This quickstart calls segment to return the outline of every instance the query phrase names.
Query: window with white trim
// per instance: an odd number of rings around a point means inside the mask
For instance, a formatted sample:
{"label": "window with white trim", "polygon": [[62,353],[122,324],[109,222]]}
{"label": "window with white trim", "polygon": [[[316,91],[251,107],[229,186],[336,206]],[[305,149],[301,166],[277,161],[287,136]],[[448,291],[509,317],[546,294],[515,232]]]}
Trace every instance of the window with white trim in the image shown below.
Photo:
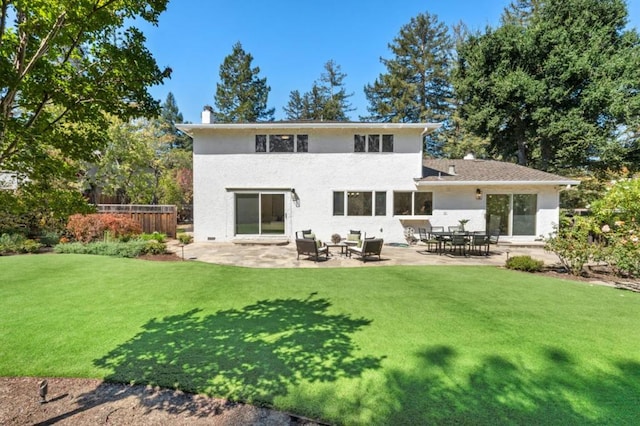
{"label": "window with white trim", "polygon": [[333,215],[336,216],[367,216],[386,216],[386,192],[382,191],[335,191],[333,194]]}
{"label": "window with white trim", "polygon": [[394,136],[390,134],[385,134],[381,135],[377,134],[361,135],[356,134],[354,137],[354,152],[367,152],[371,153],[376,152],[393,152],[394,148]]}
{"label": "window with white trim", "polygon": [[431,215],[433,211],[433,192],[404,191],[394,191],[393,210],[393,215]]}
{"label": "window with white trim", "polygon": [[308,152],[308,135],[280,134],[276,135],[255,135],[255,152],[281,153],[292,152]]}

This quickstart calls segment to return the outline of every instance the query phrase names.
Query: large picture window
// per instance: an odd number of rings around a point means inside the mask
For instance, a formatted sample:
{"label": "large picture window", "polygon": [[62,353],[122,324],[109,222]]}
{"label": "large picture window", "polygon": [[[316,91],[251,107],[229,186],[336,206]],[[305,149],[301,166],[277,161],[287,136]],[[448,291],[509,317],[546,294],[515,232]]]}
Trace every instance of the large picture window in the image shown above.
{"label": "large picture window", "polygon": [[333,194],[333,216],[340,216],[345,215],[350,216],[382,216],[386,215],[386,192],[380,191],[335,191]]}
{"label": "large picture window", "polygon": [[433,192],[402,191],[394,192],[394,215],[431,215],[433,211]]}

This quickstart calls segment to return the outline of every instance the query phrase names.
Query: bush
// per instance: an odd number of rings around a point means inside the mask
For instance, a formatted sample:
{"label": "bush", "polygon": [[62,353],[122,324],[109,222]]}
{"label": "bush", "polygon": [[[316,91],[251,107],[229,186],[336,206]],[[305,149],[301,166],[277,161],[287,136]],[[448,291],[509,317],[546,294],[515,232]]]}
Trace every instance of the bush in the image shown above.
{"label": "bush", "polygon": [[77,241],[86,243],[102,239],[108,230],[109,235],[120,240],[125,241],[131,238],[132,236],[141,234],[142,230],[140,224],[127,216],[118,214],[97,213],[93,214],[82,215],[78,214],[70,216],[66,229],[72,236]]}
{"label": "bush", "polygon": [[154,232],[150,234],[146,233],[144,233],[139,235],[138,238],[147,241],[156,241],[160,243],[164,243],[166,240],[166,234],[162,233]]}
{"label": "bush", "polygon": [[27,239],[21,234],[2,234],[0,237],[0,254],[13,253],[37,253],[42,246],[38,241]]}
{"label": "bush", "polygon": [[188,244],[192,242],[192,236],[186,233],[179,233],[178,235],[177,233],[177,238],[181,244]]}
{"label": "bush", "polygon": [[83,244],[79,242],[64,244],[58,244],[54,249],[55,253],[76,254],[84,254],[101,255],[117,257],[134,258],[139,256],[144,253],[147,242],[140,240],[132,240],[125,242],[95,242]]}
{"label": "bush", "polygon": [[515,256],[508,259],[506,263],[506,268],[510,269],[529,272],[538,272],[542,269],[543,265],[543,261],[537,260],[530,257],[532,256]]}
{"label": "bush", "polygon": [[600,247],[590,241],[599,231],[595,221],[590,217],[575,217],[571,219],[563,218],[561,227],[556,227],[556,233],[545,241],[545,250],[555,253],[559,258],[563,266],[573,275],[581,275],[585,264],[593,259]]}
{"label": "bush", "polygon": [[60,242],[60,236],[57,232],[51,231],[47,232],[44,232],[39,238],[40,243],[47,247],[52,247],[56,245]]}
{"label": "bush", "polygon": [[154,240],[148,240],[150,241],[146,241],[146,244],[144,248],[144,253],[147,254],[152,254],[156,255],[163,254],[166,252],[166,246],[164,243]]}

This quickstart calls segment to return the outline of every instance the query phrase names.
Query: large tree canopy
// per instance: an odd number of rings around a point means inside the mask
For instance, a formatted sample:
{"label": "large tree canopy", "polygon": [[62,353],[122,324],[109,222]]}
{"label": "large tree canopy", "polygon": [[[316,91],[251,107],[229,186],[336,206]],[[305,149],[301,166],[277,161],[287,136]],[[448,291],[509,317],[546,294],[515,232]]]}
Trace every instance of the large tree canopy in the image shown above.
{"label": "large tree canopy", "polygon": [[438,21],[436,16],[425,13],[412,18],[408,25],[402,27],[399,34],[389,46],[395,56],[391,59],[380,59],[388,71],[379,76],[374,83],[365,86],[365,94],[369,103],[368,109],[370,116],[362,118],[370,121],[399,122],[445,121],[449,116],[451,105],[450,67],[453,44],[446,25]]}
{"label": "large tree canopy", "polygon": [[225,58],[219,70],[220,81],[217,85],[215,96],[215,104],[217,108],[216,119],[221,122],[242,122],[273,121],[275,109],[267,109],[269,89],[266,78],[258,78],[260,67],[252,67],[253,56],[245,51],[239,42],[232,47],[232,53]]}
{"label": "large tree canopy", "polygon": [[89,0],[80,2],[73,0],[22,1],[2,0],[0,4],[0,169],[11,170],[35,179],[74,173],[73,167],[69,167],[69,160],[88,160],[106,143],[103,130],[109,125],[106,113],[122,118],[157,115],[159,105],[146,90],[148,86],[162,83],[163,79],[169,76],[170,70],[160,70],[151,54],[144,45],[144,35],[134,26],[125,28],[123,24],[140,19],[156,24],[158,16],[165,9],[167,0]]}
{"label": "large tree canopy", "polygon": [[582,167],[600,160],[600,166],[616,167],[630,158],[637,143],[637,126],[640,109],[640,43],[636,30],[625,30],[627,13],[623,0],[522,0],[507,9],[500,27],[470,36],[459,47],[454,82],[456,93],[462,105],[461,114],[467,128],[479,136],[488,138],[492,155],[546,170],[556,170],[563,167]]}

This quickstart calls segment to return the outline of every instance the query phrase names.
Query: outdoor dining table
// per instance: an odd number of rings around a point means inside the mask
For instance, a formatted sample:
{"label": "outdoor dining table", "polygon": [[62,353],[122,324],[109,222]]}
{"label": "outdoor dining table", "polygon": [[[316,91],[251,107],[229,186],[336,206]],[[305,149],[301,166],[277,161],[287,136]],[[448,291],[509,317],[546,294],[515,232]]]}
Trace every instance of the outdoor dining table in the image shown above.
{"label": "outdoor dining table", "polygon": [[468,241],[473,232],[469,231],[433,231],[429,233],[437,238],[439,242],[437,246],[437,250],[438,254],[442,254],[447,241],[452,239],[453,235],[461,235],[465,236]]}

